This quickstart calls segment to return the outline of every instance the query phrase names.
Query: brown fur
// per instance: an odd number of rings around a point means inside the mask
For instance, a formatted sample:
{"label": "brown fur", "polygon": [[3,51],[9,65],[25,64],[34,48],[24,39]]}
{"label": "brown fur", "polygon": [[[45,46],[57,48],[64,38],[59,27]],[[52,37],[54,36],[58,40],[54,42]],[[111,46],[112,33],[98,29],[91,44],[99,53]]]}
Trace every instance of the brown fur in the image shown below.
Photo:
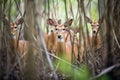
{"label": "brown fur", "polygon": [[28,50],[29,42],[29,41],[24,40],[20,40],[18,39],[19,37],[18,25],[23,22],[21,20],[23,19],[19,18],[21,19],[16,22],[11,23],[10,25],[11,29],[11,33],[13,36],[12,40],[14,45],[14,49],[17,49],[19,54],[23,59],[22,59],[25,65],[26,58],[26,54]]}
{"label": "brown fur", "polygon": [[[101,45],[101,37],[100,37],[100,34],[99,34],[98,29],[99,29],[99,23],[98,23],[99,21],[98,22],[95,22],[90,19],[90,18],[86,17],[86,21],[91,24],[91,27],[92,27],[92,35],[89,35],[89,39],[87,35],[85,35],[85,40],[82,41],[82,43],[81,43],[81,51],[80,52],[81,55],[80,55],[80,60],[82,61],[83,60],[83,56],[84,56],[85,50],[87,51],[91,50],[91,47],[92,47],[94,50],[97,50],[98,48],[100,48]],[[86,44],[86,47],[84,46],[84,43]],[[90,46],[92,46],[90,47]]]}
{"label": "brown fur", "polygon": [[[57,56],[62,55],[69,61],[71,61],[72,49],[71,38],[73,38],[75,39],[74,42],[73,46],[74,44],[74,49],[73,50],[75,54],[75,57],[78,58],[78,40],[75,38],[74,38],[74,34],[72,30],[68,29],[67,25],[68,26],[70,26],[72,22],[72,20],[71,19],[66,21],[62,26],[61,22],[58,23],[51,19],[48,19],[47,21],[49,25],[51,25],[54,29],[53,28],[53,33],[50,34],[55,36],[54,37],[54,38],[51,38],[54,40],[50,40],[52,41],[48,40],[51,42],[52,45],[53,44],[51,48],[54,50],[52,51],[55,51]],[[62,37],[63,41],[58,41],[61,40],[57,37],[60,35]],[[48,38],[50,39],[52,39],[50,38]],[[50,46],[49,44],[48,46]],[[48,43],[50,44],[49,42]]]}

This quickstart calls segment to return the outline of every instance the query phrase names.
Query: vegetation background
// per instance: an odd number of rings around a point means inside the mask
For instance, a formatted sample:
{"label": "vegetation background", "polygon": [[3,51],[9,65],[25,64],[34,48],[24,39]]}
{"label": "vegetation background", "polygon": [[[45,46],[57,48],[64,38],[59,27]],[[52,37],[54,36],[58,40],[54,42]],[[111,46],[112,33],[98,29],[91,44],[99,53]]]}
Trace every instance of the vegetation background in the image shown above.
{"label": "vegetation background", "polygon": [[[120,15],[120,0],[0,0],[0,80],[90,80],[120,80],[120,21],[119,23]],[[80,31],[78,35],[76,36],[79,38],[79,42],[81,42],[83,36],[88,34],[92,34],[91,27],[91,25],[86,23],[85,16],[86,16],[90,17],[93,21],[97,21],[102,18],[102,24],[100,24],[100,33],[102,40],[102,47],[98,50],[97,51],[91,50],[94,52],[87,52],[86,50],[86,54],[91,54],[86,56],[85,57],[85,61],[82,63],[73,64],[75,63],[69,63],[60,58],[59,58],[48,53],[46,48],[45,43],[43,36],[44,31],[45,33],[49,32],[49,28],[46,22],[47,18],[61,19],[63,23],[64,22],[69,18],[73,18],[73,22],[71,28],[78,28]],[[18,54],[17,48],[15,47],[14,46],[12,40],[12,36],[10,32],[10,22],[14,22],[21,17],[24,19],[24,23],[19,26],[19,39],[25,40],[29,41],[31,45],[29,46],[28,51],[28,55],[25,68],[23,65],[22,61],[22,59]],[[33,53],[32,47],[33,48],[37,49],[37,55],[35,56],[31,53]],[[51,56],[60,61],[55,61],[51,60]],[[31,44],[32,42],[34,45]]]}

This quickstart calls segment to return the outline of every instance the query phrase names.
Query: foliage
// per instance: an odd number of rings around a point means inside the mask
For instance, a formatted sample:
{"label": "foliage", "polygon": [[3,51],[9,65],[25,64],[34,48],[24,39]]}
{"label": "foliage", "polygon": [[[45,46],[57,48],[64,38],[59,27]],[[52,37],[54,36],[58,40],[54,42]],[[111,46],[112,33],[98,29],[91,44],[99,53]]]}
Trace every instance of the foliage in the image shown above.
{"label": "foliage", "polygon": [[[24,76],[24,70],[28,70],[29,76],[31,76],[31,71],[35,71],[30,67],[35,67],[36,74],[32,73],[41,79],[49,79],[54,78],[57,76],[54,74],[61,74],[71,80],[88,80],[100,73],[105,67],[108,67],[113,65],[119,63],[119,56],[120,48],[119,44],[120,40],[119,35],[120,28],[119,27],[119,4],[120,4],[119,0],[108,0],[106,1],[102,0],[105,4],[103,11],[104,13],[104,9],[106,9],[104,14],[103,15],[105,19],[101,25],[105,27],[99,27],[103,29],[101,29],[104,33],[101,32],[103,36],[101,36],[103,41],[101,45],[103,46],[96,50],[84,51],[86,52],[85,57],[88,60],[83,59],[83,63],[82,63],[75,61],[75,63],[71,61],[66,62],[68,61],[67,60],[64,56],[64,58],[59,56],[60,60],[55,56],[53,57],[57,59],[58,60],[52,61],[49,57],[49,55],[44,42],[43,35],[41,35],[41,32],[45,33],[50,31],[48,26],[47,24],[47,20],[48,18],[52,18],[56,20],[61,19],[63,25],[67,18],[72,18],[73,22],[70,28],[75,29],[75,28],[80,29],[78,34],[77,37],[79,37],[79,42],[83,43],[86,40],[82,38],[84,34],[88,34],[90,36],[92,33],[92,26],[88,23],[86,21],[85,16],[91,17],[90,18],[94,21],[98,21],[101,14],[100,13],[98,7],[99,0],[0,0],[0,13],[1,11],[0,18],[0,45],[0,64],[1,62],[0,69],[0,79],[8,78],[8,80],[9,80],[9,77],[13,79],[17,76],[17,79]],[[12,39],[10,31],[10,24],[11,22],[15,22],[18,18],[20,16],[23,18],[24,22],[22,26],[23,33],[19,28],[18,34],[19,32],[20,37],[24,40],[25,36],[29,39],[29,38],[33,39],[28,43],[31,44],[36,50],[36,54],[33,59],[38,60],[32,66],[27,66],[28,68],[27,69],[23,69],[25,65],[21,63],[21,57],[18,56],[18,45],[14,48],[8,46],[14,46],[14,42],[13,44],[11,40]],[[106,73],[96,79],[100,80],[112,80],[111,76],[117,76],[115,75],[111,75],[112,74],[116,74],[117,70],[119,70],[120,69],[116,69],[116,71],[112,70],[110,76]],[[32,1],[35,3],[27,5],[26,1]],[[32,58],[29,58],[28,63],[31,65],[32,61],[33,61]],[[28,54],[32,54],[33,50],[31,48]],[[47,73],[54,73],[53,77]],[[98,74],[96,68],[101,69],[100,72],[98,69]],[[90,33],[91,34],[87,33],[87,28]],[[32,4],[33,8],[29,8]],[[13,55],[9,54],[11,53],[16,53]],[[23,4],[22,6],[21,8],[21,4]],[[23,12],[22,8],[24,8]],[[14,74],[17,73],[18,71],[18,74]],[[33,44],[31,43],[34,42]],[[79,47],[81,46],[80,44]],[[53,66],[54,63],[54,68]]]}
{"label": "foliage", "polygon": [[67,61],[65,58],[61,57],[62,60],[56,60],[54,63],[57,67],[58,65],[57,69],[58,73],[63,74],[64,74],[67,79],[68,76],[68,79],[73,80],[88,80],[89,79],[91,75],[89,69],[86,65],[80,64],[80,66],[74,65],[68,62]]}

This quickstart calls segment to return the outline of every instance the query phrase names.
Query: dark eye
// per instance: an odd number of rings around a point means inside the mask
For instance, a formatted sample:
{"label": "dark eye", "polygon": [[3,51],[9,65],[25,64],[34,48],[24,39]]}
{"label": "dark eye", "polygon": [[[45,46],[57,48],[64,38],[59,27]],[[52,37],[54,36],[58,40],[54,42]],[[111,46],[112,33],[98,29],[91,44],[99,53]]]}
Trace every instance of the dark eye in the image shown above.
{"label": "dark eye", "polygon": [[50,31],[53,32],[53,30]]}
{"label": "dark eye", "polygon": [[67,29],[62,29],[65,30]]}
{"label": "dark eye", "polygon": [[59,30],[57,28],[54,30]]}
{"label": "dark eye", "polygon": [[13,27],[16,29],[18,27]]}

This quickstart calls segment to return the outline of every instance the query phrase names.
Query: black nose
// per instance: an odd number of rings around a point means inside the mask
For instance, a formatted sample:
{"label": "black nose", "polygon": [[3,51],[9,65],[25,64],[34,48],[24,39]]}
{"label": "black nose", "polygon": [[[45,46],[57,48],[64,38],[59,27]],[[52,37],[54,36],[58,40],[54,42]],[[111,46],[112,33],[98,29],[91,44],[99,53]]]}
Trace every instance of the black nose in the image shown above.
{"label": "black nose", "polygon": [[94,35],[96,32],[97,31],[93,31]]}
{"label": "black nose", "polygon": [[50,31],[53,32],[53,30]]}
{"label": "black nose", "polygon": [[61,37],[61,35],[58,35],[59,40]]}

